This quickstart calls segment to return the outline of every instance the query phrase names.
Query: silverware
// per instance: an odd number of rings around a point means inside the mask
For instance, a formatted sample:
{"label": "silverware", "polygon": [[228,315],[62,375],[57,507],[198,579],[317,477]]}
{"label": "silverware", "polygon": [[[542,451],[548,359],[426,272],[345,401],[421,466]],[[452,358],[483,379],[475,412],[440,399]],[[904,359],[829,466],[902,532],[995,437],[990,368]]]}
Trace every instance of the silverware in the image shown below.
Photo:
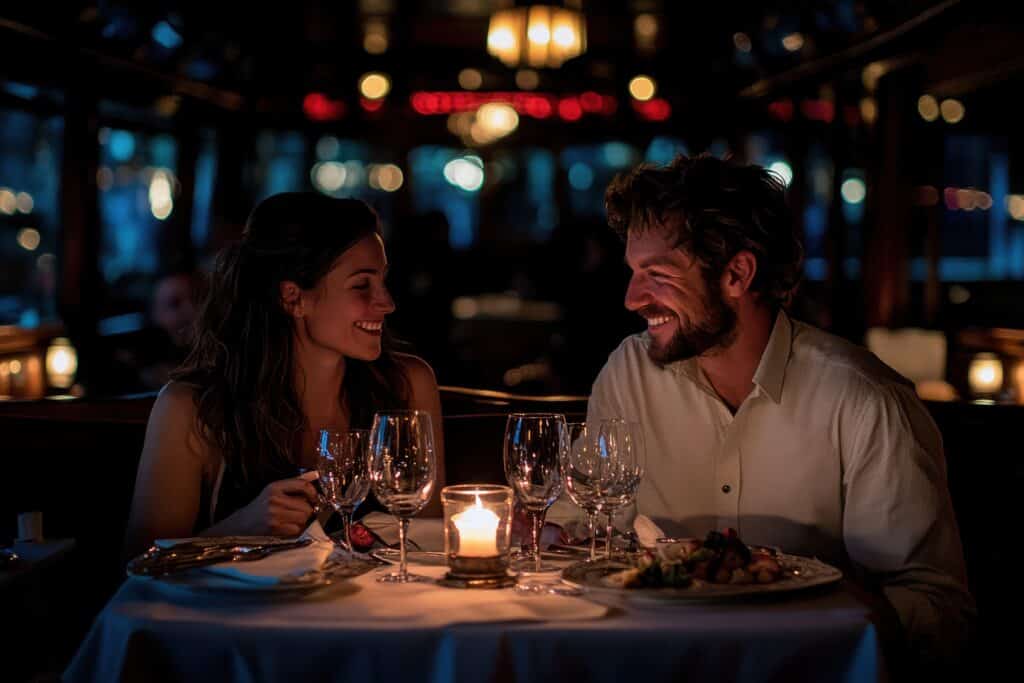
{"label": "silverware", "polygon": [[189,548],[177,551],[176,547],[166,548],[153,548],[130,562],[127,569],[129,575],[157,577],[198,567],[227,562],[251,561],[261,559],[276,552],[303,547],[312,543],[312,538],[283,543],[221,546],[213,546],[202,549]]}

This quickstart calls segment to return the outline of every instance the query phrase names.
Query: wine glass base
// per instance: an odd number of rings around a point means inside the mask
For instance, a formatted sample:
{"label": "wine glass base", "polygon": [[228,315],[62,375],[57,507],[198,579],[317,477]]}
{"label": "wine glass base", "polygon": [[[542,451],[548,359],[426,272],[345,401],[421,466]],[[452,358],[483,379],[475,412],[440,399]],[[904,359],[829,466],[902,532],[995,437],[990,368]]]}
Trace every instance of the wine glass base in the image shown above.
{"label": "wine glass base", "polygon": [[542,562],[538,570],[533,558],[526,558],[517,562],[513,562],[512,567],[513,571],[520,577],[525,578],[542,578],[554,576],[559,576],[564,567],[556,565],[546,562]]}
{"label": "wine glass base", "polygon": [[429,583],[435,581],[432,578],[420,575],[407,573],[403,574],[396,572],[383,575],[377,578],[377,582],[384,583]]}

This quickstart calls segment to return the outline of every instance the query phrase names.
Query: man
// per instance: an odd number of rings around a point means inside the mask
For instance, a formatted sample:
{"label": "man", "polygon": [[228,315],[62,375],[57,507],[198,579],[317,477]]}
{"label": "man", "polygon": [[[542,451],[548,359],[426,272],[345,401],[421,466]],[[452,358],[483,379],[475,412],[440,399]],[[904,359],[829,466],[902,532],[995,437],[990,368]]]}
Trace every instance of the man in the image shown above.
{"label": "man", "polygon": [[644,424],[648,467],[638,495],[638,508],[671,535],[702,536],[710,529],[734,527],[746,542],[780,547],[789,552],[818,556],[843,568],[863,586],[877,586],[880,610],[896,613],[913,651],[929,660],[962,645],[975,611],[968,593],[960,540],[948,492],[940,434],[909,383],[861,347],[789,318],[784,310],[799,282],[803,251],[793,230],[781,183],[764,169],[702,156],[680,157],[666,167],[641,166],[613,180],[606,194],[609,224],[626,239],[626,261],[632,272],[624,305],[647,320],[647,331],[627,338],[611,356],[594,384],[587,419],[618,416]]}

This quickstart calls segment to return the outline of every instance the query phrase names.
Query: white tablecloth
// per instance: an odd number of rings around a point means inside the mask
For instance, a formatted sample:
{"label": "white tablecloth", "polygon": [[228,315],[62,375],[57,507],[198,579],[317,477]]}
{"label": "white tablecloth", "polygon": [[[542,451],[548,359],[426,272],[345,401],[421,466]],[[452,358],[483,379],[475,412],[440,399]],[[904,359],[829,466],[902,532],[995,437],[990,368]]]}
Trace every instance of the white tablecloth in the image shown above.
{"label": "white tablecloth", "polygon": [[743,681],[875,681],[883,676],[877,633],[865,608],[842,589],[740,604],[673,604],[650,607],[612,603],[612,610],[595,609],[571,598],[543,597],[532,607],[513,604],[532,599],[504,591],[468,591],[428,585],[402,586],[376,584],[372,574],[302,597],[198,593],[139,579],[129,579],[99,615],[64,676],[68,681],[378,681],[385,683],[468,681],[622,681],[633,677],[636,683],[676,680]]}

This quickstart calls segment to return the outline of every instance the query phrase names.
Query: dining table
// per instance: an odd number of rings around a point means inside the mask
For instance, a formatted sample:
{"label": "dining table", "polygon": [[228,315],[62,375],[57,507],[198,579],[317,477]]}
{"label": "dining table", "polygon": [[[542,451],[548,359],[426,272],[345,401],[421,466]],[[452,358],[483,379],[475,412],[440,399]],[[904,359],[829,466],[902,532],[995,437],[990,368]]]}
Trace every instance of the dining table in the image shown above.
{"label": "dining table", "polygon": [[[379,575],[394,568],[385,564],[354,576],[300,590],[229,590],[221,583],[130,576],[96,618],[64,675],[66,681],[272,681],[276,680],[413,682],[512,681],[622,681],[632,677],[644,683],[685,680],[746,681],[885,681],[885,663],[873,613],[843,581],[803,590],[726,600],[659,600],[636,591],[584,588],[579,595],[500,589],[451,588],[437,582],[446,572],[443,553],[421,541],[422,551],[409,552],[409,570],[429,579],[423,583],[378,583]],[[568,565],[579,558],[550,555],[550,560]]]}

